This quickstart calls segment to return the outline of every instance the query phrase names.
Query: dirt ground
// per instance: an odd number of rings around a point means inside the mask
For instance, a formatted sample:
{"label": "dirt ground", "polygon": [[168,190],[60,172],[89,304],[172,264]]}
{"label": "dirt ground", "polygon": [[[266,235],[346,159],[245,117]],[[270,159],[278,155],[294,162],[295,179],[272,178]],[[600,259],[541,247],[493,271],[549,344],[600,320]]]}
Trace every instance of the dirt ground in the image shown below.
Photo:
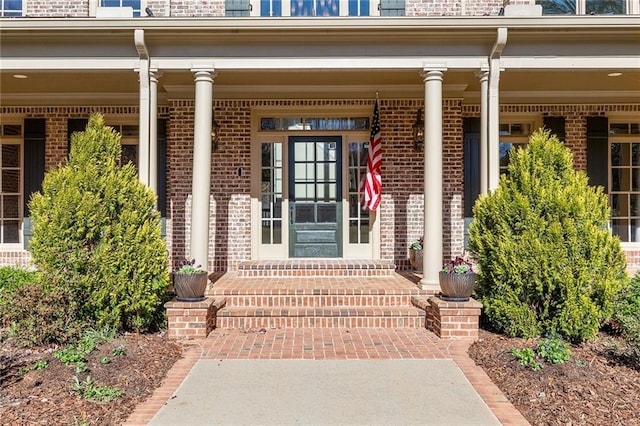
{"label": "dirt ground", "polygon": [[509,338],[481,330],[481,340],[473,344],[469,351],[470,357],[485,370],[491,379],[532,425],[623,425],[627,426],[640,425],[640,370],[637,365],[633,366],[615,354],[614,348],[623,346],[622,340],[603,334],[593,341],[579,346],[571,346],[571,359],[563,364],[554,365],[547,363],[538,371],[523,367],[510,352],[513,348],[535,347],[538,342]]}
{"label": "dirt ground", "polygon": [[[5,425],[35,425],[39,424],[54,425],[114,425],[123,423],[138,404],[145,400],[160,385],[168,370],[182,355],[181,347],[170,341],[162,334],[145,335],[128,334],[100,346],[87,357],[88,372],[76,374],[75,367],[65,365],[53,356],[54,348],[34,350],[19,348],[6,341],[0,345],[0,424]],[[89,374],[96,386],[107,386],[120,389],[123,395],[110,402],[101,402],[82,399],[73,389],[75,375],[83,382]],[[48,361],[48,366],[44,369],[25,371],[41,360]],[[125,355],[113,356],[113,348],[122,346]],[[107,364],[103,363],[104,356],[111,361]]]}
{"label": "dirt ground", "polygon": [[[33,350],[15,347],[7,341],[0,346],[0,424],[5,425],[111,425],[123,423],[138,404],[145,400],[161,382],[175,361],[182,356],[181,346],[170,341],[162,334],[147,335],[129,334],[102,345],[88,356],[89,372],[77,374],[80,380],[85,380],[88,373],[97,386],[107,386],[122,389],[123,395],[110,402],[96,402],[80,398],[73,388],[75,368],[66,366],[53,357],[54,348]],[[469,353],[472,359],[485,370],[494,382],[533,425],[640,425],[640,367],[629,365],[615,355],[614,347],[623,342],[603,334],[593,342],[571,348],[572,354],[570,361],[560,365],[544,364],[544,369],[537,371],[523,367],[510,353],[512,348],[535,347],[536,342],[508,338],[481,330],[481,340],[471,346]],[[48,361],[48,367],[40,370],[25,371],[41,360]],[[126,353],[122,356],[112,356],[112,349],[121,345]],[[107,365],[100,361],[105,357],[111,358]]]}

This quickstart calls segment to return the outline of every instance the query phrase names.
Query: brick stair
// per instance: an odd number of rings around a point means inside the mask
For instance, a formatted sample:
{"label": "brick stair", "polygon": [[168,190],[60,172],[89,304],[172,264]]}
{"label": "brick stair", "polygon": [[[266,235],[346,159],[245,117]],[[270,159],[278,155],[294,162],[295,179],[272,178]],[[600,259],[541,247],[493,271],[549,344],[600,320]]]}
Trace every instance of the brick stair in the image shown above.
{"label": "brick stair", "polygon": [[249,262],[241,266],[236,276],[225,275],[223,279],[215,280],[208,293],[210,297],[225,300],[225,306],[216,313],[216,328],[261,328],[332,327],[408,328],[425,327],[427,313],[412,302],[413,297],[425,295],[412,281],[395,273],[393,266],[386,262],[341,260],[315,261],[297,261],[267,262]]}

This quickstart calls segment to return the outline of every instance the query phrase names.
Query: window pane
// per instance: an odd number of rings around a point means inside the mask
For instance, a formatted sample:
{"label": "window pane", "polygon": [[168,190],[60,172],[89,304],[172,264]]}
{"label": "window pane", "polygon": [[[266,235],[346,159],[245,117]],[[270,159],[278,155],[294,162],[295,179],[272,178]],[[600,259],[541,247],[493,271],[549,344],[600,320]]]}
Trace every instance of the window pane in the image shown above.
{"label": "window pane", "polygon": [[586,14],[592,14],[596,15],[605,14],[626,14],[626,4],[625,0],[585,0]]}
{"label": "window pane", "polygon": [[631,219],[630,240],[632,242],[639,242],[640,240],[640,219]]}
{"label": "window pane", "polygon": [[572,14],[576,14],[576,4],[575,0],[536,0],[536,4],[542,5],[543,11],[543,15],[555,15]]}
{"label": "window pane", "polygon": [[358,221],[356,220],[349,220],[349,243],[354,244],[360,243],[359,242],[359,232]]}
{"label": "window pane", "polygon": [[262,233],[262,243],[265,244],[270,244],[271,242],[271,225],[270,227],[271,222],[268,220],[263,220],[261,229]]}
{"label": "window pane", "polygon": [[3,219],[19,219],[19,206],[20,196],[16,195],[10,196],[2,196],[2,201],[3,199],[2,208]]}
{"label": "window pane", "polygon": [[2,170],[2,193],[19,193],[19,184],[20,174],[19,170]]}
{"label": "window pane", "polygon": [[626,242],[630,241],[629,236],[628,227],[629,223],[627,219],[616,219],[611,221],[611,226],[613,235],[617,235],[620,237],[621,241]]}
{"label": "window pane", "polygon": [[2,126],[2,135],[7,136],[21,136],[22,134],[22,126],[20,125],[6,125]]}
{"label": "window pane", "polygon": [[291,16],[313,16],[313,0],[291,0]]}
{"label": "window pane", "polygon": [[318,222],[327,223],[337,223],[337,209],[335,204],[332,203],[327,205],[321,204],[317,204],[317,210]]}
{"label": "window pane", "polygon": [[2,167],[20,167],[20,145],[14,144],[2,144]]}
{"label": "window pane", "polygon": [[339,16],[339,0],[317,0],[316,7],[316,16]]}
{"label": "window pane", "polygon": [[138,145],[122,145],[121,158],[121,165],[126,165],[124,164],[131,163],[137,170],[138,158]]}
{"label": "window pane", "polygon": [[360,243],[369,243],[369,220],[368,213],[367,215],[362,217],[361,221],[360,230]]}
{"label": "window pane", "polygon": [[271,223],[273,223],[273,243],[276,244],[281,244],[282,242],[282,221],[280,220],[275,220]]}
{"label": "window pane", "polygon": [[19,221],[3,221],[2,226],[2,243],[19,243]]}
{"label": "window pane", "polygon": [[635,168],[633,169],[632,170],[632,186],[631,190],[635,192],[636,192],[640,191],[640,169],[636,168]]}

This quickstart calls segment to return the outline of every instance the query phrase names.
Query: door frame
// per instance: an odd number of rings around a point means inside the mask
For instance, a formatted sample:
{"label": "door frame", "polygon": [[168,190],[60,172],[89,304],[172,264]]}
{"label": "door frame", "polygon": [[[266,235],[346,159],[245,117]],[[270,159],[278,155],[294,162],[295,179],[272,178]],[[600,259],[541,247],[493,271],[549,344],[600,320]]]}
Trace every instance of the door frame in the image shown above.
{"label": "door frame", "polygon": [[[288,193],[289,167],[288,136],[304,136],[308,133],[318,136],[342,136],[342,222],[342,259],[381,259],[380,232],[381,227],[380,212],[370,213],[369,243],[354,244],[349,242],[349,232],[348,221],[349,215],[348,190],[348,171],[347,150],[350,143],[368,143],[371,131],[316,131],[310,132],[297,130],[289,131],[264,131],[260,130],[261,118],[286,117],[294,116],[303,117],[313,117],[317,116],[330,117],[356,116],[370,117],[373,106],[363,107],[359,105],[354,107],[310,106],[295,107],[285,106],[251,107],[251,135],[250,210],[251,260],[283,260],[290,259],[289,254]],[[262,244],[262,231],[261,152],[263,144],[281,144],[282,150],[283,174],[282,178],[284,182],[282,208],[282,242],[278,244]]]}

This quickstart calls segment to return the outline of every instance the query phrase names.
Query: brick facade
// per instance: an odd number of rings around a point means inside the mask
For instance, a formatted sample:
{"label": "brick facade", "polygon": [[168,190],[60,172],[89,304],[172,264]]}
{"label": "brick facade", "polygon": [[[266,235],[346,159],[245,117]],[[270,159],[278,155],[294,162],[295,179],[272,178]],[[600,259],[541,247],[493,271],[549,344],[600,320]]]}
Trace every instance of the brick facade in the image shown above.
{"label": "brick facade", "polygon": [[[210,247],[210,271],[237,270],[240,263],[251,259],[251,221],[250,204],[251,156],[251,109],[256,108],[296,106],[302,108],[343,107],[372,108],[372,100],[214,100],[216,119],[220,126],[220,146],[211,156]],[[417,109],[423,107],[423,101],[415,99],[392,100],[382,99],[380,103],[381,134],[384,146],[383,175],[383,195],[380,213],[381,227],[380,251],[382,260],[392,261],[400,270],[408,268],[408,246],[423,233],[423,155],[413,150],[411,126],[415,120]],[[190,199],[192,172],[194,100],[175,100],[160,108],[159,117],[168,119],[167,162],[167,242],[172,261],[178,261],[188,255],[190,235]],[[462,118],[480,116],[479,105],[463,105],[461,99],[444,99],[443,104],[443,165],[444,257],[448,258],[462,252],[464,233],[463,141]],[[91,112],[99,111],[112,117],[138,115],[138,108],[132,106],[85,107],[1,107],[0,113],[27,118],[41,117],[46,119],[46,171],[65,161],[67,154],[67,119],[72,118],[87,118]],[[618,113],[640,113],[640,105],[612,105],[503,105],[500,113],[506,117],[510,113],[562,116],[566,119],[566,144],[573,152],[576,169],[586,170],[586,117],[596,115],[610,115]],[[0,264],[28,264],[30,255],[25,251],[0,252]],[[640,250],[628,250],[629,268],[633,270],[640,268]]]}
{"label": "brick facade", "polygon": [[[463,1],[457,0],[407,0],[405,6],[405,16],[472,16],[497,15],[502,7],[506,4],[532,4],[532,0],[467,0]],[[225,16],[225,0],[146,0],[142,0],[142,9],[146,6],[152,10],[155,17],[208,17]],[[26,4],[26,15],[34,17],[88,17],[90,13],[89,0],[78,1],[70,0],[59,0],[55,1],[43,0],[24,0]],[[98,6],[100,0],[95,0]],[[142,11],[142,16],[146,15]]]}

